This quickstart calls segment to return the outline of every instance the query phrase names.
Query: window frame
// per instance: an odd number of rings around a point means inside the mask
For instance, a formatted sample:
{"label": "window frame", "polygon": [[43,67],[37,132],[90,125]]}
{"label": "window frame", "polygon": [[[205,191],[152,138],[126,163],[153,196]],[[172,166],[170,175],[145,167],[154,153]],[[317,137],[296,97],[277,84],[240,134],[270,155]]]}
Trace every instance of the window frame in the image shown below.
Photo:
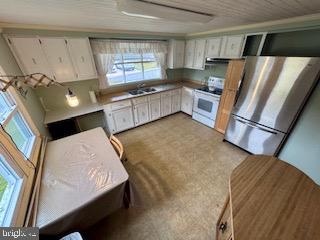
{"label": "window frame", "polygon": [[9,165],[11,169],[13,169],[14,173],[20,178],[20,182],[19,193],[14,193],[18,195],[16,195],[16,203],[14,207],[12,217],[10,221],[6,220],[6,225],[13,226],[23,226],[26,214],[28,209],[29,199],[32,191],[32,187],[35,171],[33,165],[28,161],[26,161],[21,153],[15,146],[12,142],[8,135],[0,128],[0,153],[4,158],[5,162],[4,165]]}
{"label": "window frame", "polygon": [[[34,138],[31,143],[31,145],[29,142],[29,148],[27,152],[29,156],[28,157],[29,161],[35,166],[37,165],[39,153],[40,153],[41,139],[40,133],[38,129],[34,123],[31,117],[23,103],[22,100],[16,91],[16,90],[11,87],[10,86],[4,94],[8,96],[10,102],[14,104],[15,104],[15,111],[17,111],[21,116],[24,121],[34,136]],[[1,66],[0,67],[0,74],[3,75],[7,75]],[[4,121],[5,123],[8,119],[8,116]],[[13,112],[10,113],[11,117],[12,117],[11,113]],[[5,124],[2,125],[5,126]]]}
{"label": "window frame", "polygon": [[[156,62],[159,67],[160,72],[162,71],[161,67],[154,55],[155,60],[154,61],[150,60],[149,61],[145,61],[143,57],[144,54],[155,54],[151,52],[149,53],[140,53],[130,52],[128,53],[118,53],[114,55],[120,55],[121,57],[121,62],[116,63],[116,61],[115,60],[113,66],[120,65],[122,66],[123,72],[122,74],[124,81],[118,84],[110,84],[110,80],[108,76],[110,74],[106,74],[106,78],[108,79],[109,85],[111,87],[116,87],[126,85],[134,84],[143,82],[156,81],[162,80],[161,75],[160,78],[155,78],[145,79],[145,72],[144,63]],[[143,79],[135,81],[131,81],[127,82],[127,78],[126,73],[124,66],[126,64],[141,64],[141,69],[142,77]],[[133,61],[135,60],[129,61],[125,61],[124,59],[124,55],[126,54],[133,54],[140,55],[140,61]]]}

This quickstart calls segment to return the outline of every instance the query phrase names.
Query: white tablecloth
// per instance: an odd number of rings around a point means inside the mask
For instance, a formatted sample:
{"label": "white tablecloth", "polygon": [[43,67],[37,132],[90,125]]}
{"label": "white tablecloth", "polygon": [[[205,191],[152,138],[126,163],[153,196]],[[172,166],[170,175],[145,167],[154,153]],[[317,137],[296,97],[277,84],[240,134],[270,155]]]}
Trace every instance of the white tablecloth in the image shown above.
{"label": "white tablecloth", "polygon": [[71,230],[84,228],[91,225],[122,206],[124,190],[128,175],[102,128],[98,128],[87,131],[48,143],[45,156],[40,192],[37,220],[37,226],[40,227],[40,233],[49,234],[56,234]]}

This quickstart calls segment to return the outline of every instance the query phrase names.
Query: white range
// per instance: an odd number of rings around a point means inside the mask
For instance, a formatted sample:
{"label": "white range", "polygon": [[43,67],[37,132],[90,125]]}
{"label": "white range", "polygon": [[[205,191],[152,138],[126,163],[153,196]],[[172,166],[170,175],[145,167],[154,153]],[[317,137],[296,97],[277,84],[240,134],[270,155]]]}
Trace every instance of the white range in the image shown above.
{"label": "white range", "polygon": [[194,97],[193,112],[192,117],[193,119],[202,123],[212,128],[214,128],[216,116],[224,83],[224,79],[222,78],[210,77],[208,81],[208,86],[205,86],[194,91]]}

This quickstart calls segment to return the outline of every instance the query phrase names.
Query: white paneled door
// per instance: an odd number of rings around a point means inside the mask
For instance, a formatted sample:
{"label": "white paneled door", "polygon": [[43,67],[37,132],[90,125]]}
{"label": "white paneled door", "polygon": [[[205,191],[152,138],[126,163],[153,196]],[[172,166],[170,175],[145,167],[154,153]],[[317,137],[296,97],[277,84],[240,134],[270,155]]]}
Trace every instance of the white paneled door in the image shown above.
{"label": "white paneled door", "polygon": [[54,77],[57,81],[62,82],[67,82],[74,81],[75,79],[75,73],[73,69],[73,65],[69,55],[68,50],[66,44],[66,40],[62,38],[41,38],[40,40],[44,51],[47,57],[47,59],[51,67],[54,74]]}
{"label": "white paneled door", "polygon": [[77,80],[85,80],[89,79],[96,78],[97,75],[91,50],[89,40],[86,38],[69,38],[71,39],[67,39],[67,44],[72,61],[74,65]]}
{"label": "white paneled door", "polygon": [[45,74],[50,77],[52,77],[52,73],[49,66],[45,56],[41,48],[41,45],[39,39],[35,37],[9,37],[8,39],[9,45],[13,51],[14,54],[24,74],[41,73]]}

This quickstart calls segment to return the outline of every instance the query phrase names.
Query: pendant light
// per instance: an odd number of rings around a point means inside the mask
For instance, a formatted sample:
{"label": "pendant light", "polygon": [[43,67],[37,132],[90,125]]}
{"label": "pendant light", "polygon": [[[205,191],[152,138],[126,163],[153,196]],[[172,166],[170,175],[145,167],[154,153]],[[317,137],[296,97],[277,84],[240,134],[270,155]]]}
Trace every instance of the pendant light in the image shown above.
{"label": "pendant light", "polygon": [[79,100],[76,95],[72,92],[70,88],[68,88],[68,91],[66,95],[65,94],[67,101],[68,105],[71,107],[77,107],[79,104]]}

